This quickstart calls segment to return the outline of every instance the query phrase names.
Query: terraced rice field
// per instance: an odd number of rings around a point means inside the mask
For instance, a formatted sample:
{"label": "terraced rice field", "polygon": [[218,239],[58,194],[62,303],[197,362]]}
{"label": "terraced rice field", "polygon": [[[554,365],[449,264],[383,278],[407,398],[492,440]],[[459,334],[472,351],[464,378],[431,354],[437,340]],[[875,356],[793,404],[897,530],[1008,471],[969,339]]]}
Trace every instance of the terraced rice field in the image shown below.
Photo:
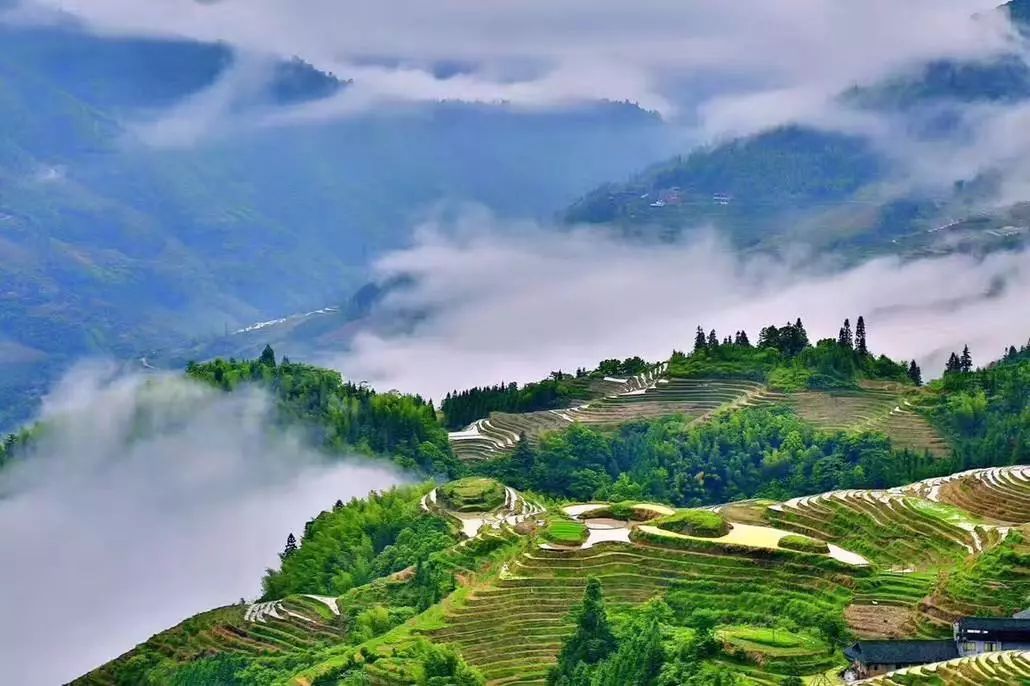
{"label": "terraced rice field", "polygon": [[733,406],[745,406],[752,397],[756,397],[765,389],[760,383],[744,380],[722,379],[676,379],[655,378],[624,383],[621,391],[577,407],[515,414],[495,412],[486,419],[478,420],[463,431],[450,433],[452,447],[459,458],[468,461],[491,459],[502,455],[514,448],[521,435],[532,441],[547,432],[564,428],[575,422],[594,425],[616,425],[630,420],[680,414],[695,418],[703,418],[720,409]]}
{"label": "terraced rice field", "polygon": [[1030,592],[1030,545],[1026,544],[1026,525],[1019,529],[982,522],[1024,523],[1030,521],[1025,505],[1030,494],[1030,468],[1014,467],[970,471],[941,479],[933,479],[890,491],[839,491],[812,497],[798,498],[767,508],[766,517],[780,527],[842,545],[864,555],[878,565],[881,573],[859,581],[854,602],[845,614],[853,630],[863,637],[938,636],[951,634],[950,624],[959,616],[1006,616],[1024,607]]}
{"label": "terraced rice field", "polygon": [[977,516],[1000,523],[1019,524],[1030,522],[1030,468],[1018,466],[972,470],[915,485],[927,498],[959,507]]}
{"label": "terraced rice field", "polygon": [[[774,672],[789,673],[796,671],[806,674],[822,673],[838,665],[838,660],[823,641],[807,634],[795,634],[785,630],[751,626],[730,627],[721,628],[717,633],[718,637],[730,651],[742,651],[756,664],[760,664]],[[738,671],[741,666],[733,665]],[[758,681],[763,681],[759,676]]]}
{"label": "terraced rice field", "polygon": [[739,551],[718,554],[638,544],[602,544],[586,550],[554,551],[537,549],[524,555],[511,565],[508,574],[487,587],[476,590],[462,607],[454,609],[446,617],[447,627],[431,634],[432,640],[455,644],[469,663],[481,670],[491,686],[543,684],[562,644],[574,627],[569,612],[580,603],[588,575],[600,578],[609,607],[635,605],[673,589],[679,603],[738,614],[743,606],[758,614],[773,612],[791,602],[840,611],[850,598],[850,577],[823,572],[809,565],[787,560],[765,559]]}
{"label": "terraced rice field", "polygon": [[866,382],[862,389],[827,392],[808,391],[788,394],[770,390],[761,383],[742,379],[635,377],[629,380],[613,379],[603,381],[604,397],[573,408],[522,413],[495,412],[461,431],[450,433],[452,447],[459,458],[468,461],[491,459],[511,451],[522,434],[532,441],[547,432],[562,429],[574,422],[596,425],[617,425],[628,421],[678,414],[701,420],[720,410],[733,408],[764,407],[777,404],[790,406],[805,420],[827,430],[864,430],[885,432],[897,447],[944,456],[950,452],[949,443],[901,396],[905,389],[897,384]]}
{"label": "terraced rice field", "polygon": [[790,394],[781,400],[794,407],[799,416],[822,428],[830,430],[860,430],[879,431],[888,435],[897,447],[910,449],[919,452],[927,451],[934,455],[945,456],[951,451],[947,442],[932,426],[901,397],[901,388],[895,385],[866,383],[861,390],[853,390],[826,392],[809,391]]}
{"label": "terraced rice field", "polygon": [[918,603],[920,628],[926,633],[935,628],[944,633],[950,631],[950,623],[961,616],[1008,616],[1026,607],[1027,598],[1030,598],[1030,546],[1027,542],[1027,529],[1010,531],[1005,539],[986,551],[944,574],[934,587],[933,591]]}
{"label": "terraced rice field", "polygon": [[1026,686],[1030,683],[1030,651],[1002,651],[899,670],[861,682],[865,685],[872,686]]}
{"label": "terraced rice field", "polygon": [[916,505],[913,498],[882,491],[838,491],[817,496],[797,498],[769,507],[766,517],[777,526],[832,543],[853,551],[882,566],[910,570],[933,568],[945,562],[953,562],[978,549],[979,541],[976,534],[932,515]]}
{"label": "terraced rice field", "polygon": [[[244,618],[253,609],[241,605],[222,608],[198,615],[167,631],[153,637],[146,642],[147,648],[179,662],[189,662],[210,654],[267,655],[320,648],[340,642],[344,632],[329,619],[333,615],[324,602],[305,596],[292,596],[285,600],[263,605],[260,619]],[[75,681],[78,686],[114,686],[118,683],[107,668],[101,667]],[[113,661],[105,667],[112,668],[118,663]]]}

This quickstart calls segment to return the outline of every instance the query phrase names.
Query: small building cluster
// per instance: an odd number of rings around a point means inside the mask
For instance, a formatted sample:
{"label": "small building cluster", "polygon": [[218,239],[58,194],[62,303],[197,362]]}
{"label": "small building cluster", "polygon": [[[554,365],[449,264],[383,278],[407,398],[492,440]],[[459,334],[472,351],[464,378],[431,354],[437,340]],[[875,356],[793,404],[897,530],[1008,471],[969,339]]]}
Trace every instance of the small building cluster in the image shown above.
{"label": "small building cluster", "polygon": [[930,640],[860,640],[843,652],[852,664],[844,673],[845,680],[850,681],[872,677],[902,668],[937,662],[1002,650],[1030,650],[1030,611],[1024,611],[1011,618],[964,617],[953,624],[953,635],[952,639]]}

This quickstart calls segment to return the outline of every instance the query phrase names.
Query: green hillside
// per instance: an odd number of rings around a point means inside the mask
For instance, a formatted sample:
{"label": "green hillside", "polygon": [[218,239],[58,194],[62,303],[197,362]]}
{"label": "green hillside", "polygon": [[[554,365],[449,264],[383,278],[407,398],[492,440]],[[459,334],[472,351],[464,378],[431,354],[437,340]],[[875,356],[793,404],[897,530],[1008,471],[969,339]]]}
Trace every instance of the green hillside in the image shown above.
{"label": "green hillside", "polygon": [[[503,502],[452,511],[441,487],[408,487],[334,508],[315,517],[297,550],[284,552],[282,570],[268,573],[264,601],[206,612],[156,636],[120,658],[77,680],[76,684],[545,684],[564,668],[600,681],[556,682],[617,684],[614,674],[650,673],[646,684],[788,684],[791,678],[832,674],[845,665],[839,649],[852,637],[949,636],[951,619],[964,614],[1009,615],[1030,603],[1030,524],[991,524],[1012,514],[993,511],[991,492],[1001,489],[1030,503],[1030,467],[965,472],[951,479],[980,492],[976,515],[948,503],[942,491],[922,496],[934,483],[918,483],[886,491],[846,491],[784,501],[744,501],[706,511],[670,509],[645,503],[551,505],[508,488]],[[592,656],[572,648],[587,629],[596,632],[600,615],[610,638]],[[1030,679],[1030,662],[1005,658],[988,668]],[[595,616],[590,628],[576,617],[586,589]],[[587,535],[555,542],[552,532],[560,521],[563,529],[578,527]],[[497,487],[483,481],[477,494]],[[947,676],[940,684],[967,683]],[[807,536],[806,552],[794,549]],[[372,557],[356,556],[365,545]]]}
{"label": "green hillside", "polygon": [[[763,332],[754,347],[743,337],[699,336],[695,350],[658,364],[607,361],[603,371],[636,373],[620,377],[590,370],[550,376],[557,388],[588,388],[595,400],[504,385],[450,396],[449,409],[529,422],[543,413],[575,415],[531,436],[523,428],[510,445],[471,459],[446,438],[447,417],[416,396],[381,395],[313,367],[277,359],[269,348],[260,360],[190,364],[188,375],[229,392],[252,383],[274,392],[282,424],[303,427],[329,451],[356,448],[391,457],[423,474],[466,475],[461,480],[404,487],[351,502],[325,503],[298,538],[287,541],[280,568],[266,571],[261,599],[196,615],[77,680],[76,684],[492,685],[565,684],[727,685],[833,683],[846,664],[841,649],[854,638],[941,638],[960,615],[1009,616],[1030,604],[1030,467],[1024,466],[1028,446],[1030,347],[1012,348],[1004,359],[978,370],[963,364],[924,387],[914,369],[868,353],[845,326],[838,340],[810,344],[797,323]],[[968,684],[977,677],[1030,679],[1028,656],[1016,653],[959,662],[881,683]],[[530,410],[535,399],[571,406]],[[11,460],[29,438],[10,441]]]}

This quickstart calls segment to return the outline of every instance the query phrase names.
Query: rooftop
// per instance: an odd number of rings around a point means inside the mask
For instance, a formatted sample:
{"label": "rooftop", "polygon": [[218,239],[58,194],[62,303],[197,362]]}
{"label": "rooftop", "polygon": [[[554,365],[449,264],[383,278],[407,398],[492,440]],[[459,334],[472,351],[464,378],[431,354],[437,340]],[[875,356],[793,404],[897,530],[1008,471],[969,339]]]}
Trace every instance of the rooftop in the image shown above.
{"label": "rooftop", "polygon": [[844,651],[846,657],[866,664],[887,664],[891,665],[920,664],[950,660],[959,656],[954,640],[946,640],[882,640],[860,641]]}
{"label": "rooftop", "polygon": [[1017,617],[965,617],[958,620],[958,629],[960,633],[969,631],[974,633],[978,631],[1007,631],[1030,632],[1030,617],[1023,618]]}

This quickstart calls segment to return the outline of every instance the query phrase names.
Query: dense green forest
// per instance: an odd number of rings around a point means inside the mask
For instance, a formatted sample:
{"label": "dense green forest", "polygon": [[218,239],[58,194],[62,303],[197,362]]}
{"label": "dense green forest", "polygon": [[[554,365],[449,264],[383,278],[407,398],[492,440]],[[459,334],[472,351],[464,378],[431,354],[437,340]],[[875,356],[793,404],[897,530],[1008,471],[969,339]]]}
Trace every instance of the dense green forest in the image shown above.
{"label": "dense green forest", "polygon": [[518,413],[567,407],[576,402],[581,402],[592,397],[589,386],[590,380],[608,377],[629,377],[645,372],[650,365],[640,357],[632,357],[624,360],[612,359],[603,360],[594,371],[577,369],[575,375],[557,371],[552,372],[549,378],[520,387],[517,383],[503,383],[492,386],[478,387],[448,393],[442,401],[441,410],[445,418],[445,424],[449,429],[456,430],[495,411]]}
{"label": "dense green forest", "polygon": [[[548,675],[547,686],[741,686],[746,683],[737,670],[714,659],[728,657],[714,631],[718,615],[709,611],[693,611],[685,615],[675,610],[665,600],[653,599],[631,612],[611,613],[607,610],[600,581],[592,576],[587,583],[581,605],[575,612],[576,624],[574,632],[564,643],[557,662]],[[802,686],[800,678],[787,676],[781,683],[787,686]]]}
{"label": "dense green forest", "polygon": [[752,345],[745,330],[721,339],[713,329],[706,335],[702,327],[698,327],[692,354],[673,351],[667,372],[673,377],[736,377],[768,382],[775,390],[794,391],[805,389],[854,388],[860,379],[890,380],[905,383],[919,380],[915,362],[905,365],[894,362],[884,355],[876,356],[869,351],[864,317],[859,316],[853,332],[849,320],[845,320],[836,339],[823,339],[812,345],[800,318],[781,327],[770,325],[762,329],[756,344]]}
{"label": "dense green forest", "polygon": [[185,371],[189,377],[229,391],[247,383],[254,384],[271,392],[277,401],[280,420],[284,423],[299,424],[307,429],[315,443],[333,452],[341,452],[354,449],[393,456],[401,465],[436,474],[456,474],[460,467],[450,450],[446,432],[437,420],[434,407],[420,397],[395,393],[377,393],[366,386],[343,381],[338,372],[283,360],[277,364],[273,349],[267,347],[259,359],[242,361],[217,359],[206,363],[190,363]]}
{"label": "dense green forest", "polygon": [[487,416],[493,411],[514,412],[525,412],[566,407],[575,399],[582,400],[589,398],[586,386],[570,375],[553,371],[551,378],[519,387],[517,383],[504,383],[492,386],[476,387],[462,391],[455,391],[446,395],[441,406],[447,428],[457,430],[476,420]]}
{"label": "dense green forest", "polygon": [[927,412],[936,425],[950,437],[955,451],[956,466],[962,468],[1025,463],[1030,457],[1030,343],[1020,348],[1010,347],[1002,359],[981,369],[971,370],[967,361],[966,371],[954,368],[930,384],[926,398]]}
{"label": "dense green forest", "polygon": [[887,438],[880,434],[818,431],[785,407],[751,409],[717,416],[708,422],[691,427],[679,416],[626,423],[612,433],[578,425],[543,437],[536,447],[529,442],[520,443],[511,455],[476,468],[520,488],[556,496],[584,500],[650,499],[682,506],[697,506],[753,497],[783,498],[839,488],[880,488],[914,480],[934,471],[932,458],[903,451],[893,451]]}
{"label": "dense green forest", "polygon": [[265,597],[277,598],[296,593],[340,595],[352,588],[408,567],[426,559],[430,553],[457,543],[457,538],[443,519],[422,517],[417,500],[430,488],[424,486],[399,488],[346,503],[339,503],[330,511],[324,511],[306,524],[301,546],[288,542],[282,556],[280,570],[269,570],[263,582]]}

